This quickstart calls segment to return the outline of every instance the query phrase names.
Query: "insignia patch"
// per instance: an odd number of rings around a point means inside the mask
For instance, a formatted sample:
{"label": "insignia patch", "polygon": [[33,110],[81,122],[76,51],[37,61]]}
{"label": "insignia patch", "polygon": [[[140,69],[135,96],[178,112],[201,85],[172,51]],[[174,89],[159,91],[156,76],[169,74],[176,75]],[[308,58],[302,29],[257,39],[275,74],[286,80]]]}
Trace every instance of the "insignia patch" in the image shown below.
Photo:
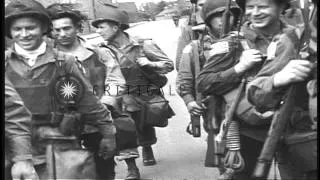
{"label": "insignia patch", "polygon": [[229,46],[229,42],[225,41],[223,41],[215,43],[210,46],[211,48],[210,52],[210,56],[215,56],[213,55],[228,53],[230,50]]}
{"label": "insignia patch", "polygon": [[78,103],[81,99],[83,96],[83,88],[84,88],[82,84],[76,77],[70,75],[66,75],[59,78],[58,79],[55,84],[54,89],[54,93],[55,97],[58,101],[58,103],[65,105],[74,105]]}

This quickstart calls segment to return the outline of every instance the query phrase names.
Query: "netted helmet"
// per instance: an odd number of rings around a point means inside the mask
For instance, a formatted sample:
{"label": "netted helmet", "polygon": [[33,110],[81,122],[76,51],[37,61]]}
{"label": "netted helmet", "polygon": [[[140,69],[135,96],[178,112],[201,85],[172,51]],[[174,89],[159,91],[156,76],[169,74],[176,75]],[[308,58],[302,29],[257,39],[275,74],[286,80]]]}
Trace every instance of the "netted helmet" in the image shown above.
{"label": "netted helmet", "polygon": [[[210,18],[215,14],[218,13],[224,12],[224,11],[226,8],[227,0],[206,0],[202,8],[201,15],[202,19],[204,20],[207,25],[209,25]],[[235,3],[236,2],[231,1],[230,9],[234,16],[235,17],[240,17],[241,11],[240,7]]]}
{"label": "netted helmet", "polygon": [[97,27],[99,23],[106,21],[117,22],[122,30],[129,28],[129,18],[128,14],[124,11],[120,10],[117,6],[110,4],[105,4],[101,9],[97,9],[104,12],[97,12],[97,18],[91,22],[92,26]]}
{"label": "netted helmet", "polygon": [[5,7],[5,35],[11,39],[10,28],[12,21],[18,18],[25,17],[32,17],[40,20],[48,29],[49,31],[49,26],[51,23],[49,16],[46,10],[42,4],[34,0],[15,0],[11,2]]}

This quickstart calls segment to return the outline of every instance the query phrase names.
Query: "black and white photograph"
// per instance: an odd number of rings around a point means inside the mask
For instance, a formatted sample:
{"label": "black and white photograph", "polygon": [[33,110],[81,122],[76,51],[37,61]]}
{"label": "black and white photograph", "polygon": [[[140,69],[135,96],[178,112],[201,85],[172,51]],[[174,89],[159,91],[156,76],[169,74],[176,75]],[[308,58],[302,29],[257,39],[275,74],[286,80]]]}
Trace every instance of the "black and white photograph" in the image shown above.
{"label": "black and white photograph", "polygon": [[4,0],[3,50],[4,54],[4,151],[3,180],[224,180],[318,180],[317,101],[317,16],[318,0]]}

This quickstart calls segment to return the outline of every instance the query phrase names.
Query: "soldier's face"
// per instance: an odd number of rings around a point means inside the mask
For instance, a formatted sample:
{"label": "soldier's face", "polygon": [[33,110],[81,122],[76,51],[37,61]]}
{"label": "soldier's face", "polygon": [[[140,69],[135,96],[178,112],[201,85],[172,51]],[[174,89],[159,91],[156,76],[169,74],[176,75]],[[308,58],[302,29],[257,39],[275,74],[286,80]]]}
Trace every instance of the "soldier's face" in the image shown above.
{"label": "soldier's face", "polygon": [[247,19],[251,22],[253,27],[256,28],[262,28],[270,26],[272,26],[274,22],[278,21],[280,15],[284,8],[284,5],[280,6],[273,1],[277,0],[247,0],[246,3],[245,16],[246,14]]}
{"label": "soldier's face", "polygon": [[107,41],[111,39],[117,32],[119,29],[120,28],[112,23],[110,23],[106,21],[104,22],[102,22],[98,24],[96,28],[96,32],[100,34],[103,38],[103,39]]}
{"label": "soldier's face", "polygon": [[[212,33],[217,37],[220,37],[222,30],[223,22],[222,20],[223,12],[219,12],[212,16],[212,18],[210,20],[210,24]],[[231,14],[229,21],[230,19],[229,23],[229,27],[233,27],[232,26],[234,19],[234,18]]]}
{"label": "soldier's face", "polygon": [[47,29],[47,28],[43,27],[41,23],[38,19],[30,17],[22,17],[14,20],[11,24],[10,31],[13,41],[13,42],[17,43],[20,47],[26,50],[34,50],[38,48],[44,40],[42,38],[45,31],[46,33]]}
{"label": "soldier's face", "polygon": [[205,2],[205,0],[198,0],[197,3],[197,11],[200,12],[201,12],[203,5]]}
{"label": "soldier's face", "polygon": [[75,26],[71,18],[69,18],[65,17],[67,18],[62,18],[53,20],[52,23],[53,26],[52,35],[56,42],[58,44],[62,46],[72,46],[74,42],[75,42],[77,37],[77,33],[79,32],[78,28]]}

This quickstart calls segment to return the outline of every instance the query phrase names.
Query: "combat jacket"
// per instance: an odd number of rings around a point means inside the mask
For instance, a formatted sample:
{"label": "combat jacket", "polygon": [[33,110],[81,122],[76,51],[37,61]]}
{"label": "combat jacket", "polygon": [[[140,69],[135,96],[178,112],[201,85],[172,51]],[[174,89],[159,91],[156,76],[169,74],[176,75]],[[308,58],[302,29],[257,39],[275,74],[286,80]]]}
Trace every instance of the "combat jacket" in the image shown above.
{"label": "combat jacket", "polygon": [[86,72],[81,63],[78,63],[73,56],[69,56],[64,53],[55,50],[50,46],[46,44],[46,50],[44,54],[38,56],[35,65],[31,67],[26,63],[26,59],[14,51],[14,48],[9,49],[6,53],[6,74],[11,81],[27,107],[32,112],[33,137],[32,141],[34,160],[35,164],[45,163],[45,143],[39,139],[41,132],[36,131],[41,127],[57,127],[55,116],[57,112],[64,111],[66,107],[60,102],[58,96],[53,94],[58,94],[62,97],[69,97],[77,92],[69,90],[76,86],[69,86],[59,90],[54,88],[58,79],[66,75],[70,77],[74,77],[77,81],[79,86],[84,87],[78,89],[82,96],[76,104],[76,112],[80,114],[80,124],[87,124],[98,128],[103,137],[114,137],[115,131],[110,113],[108,109],[104,105],[100,103],[98,99],[94,94],[90,83],[85,76]]}
{"label": "combat jacket", "polygon": [[[136,62],[138,58],[144,60],[148,64],[144,67],[147,67],[157,72],[162,72],[165,65],[169,65],[170,67],[169,71],[163,73],[167,73],[173,70],[173,62],[163,53],[159,47],[154,44],[151,40],[135,40],[131,38],[128,34],[120,32],[114,40],[107,45],[110,50],[112,51],[118,62],[120,66],[123,75],[125,79],[126,87],[126,93],[136,96],[139,96],[144,93],[147,93],[148,90],[159,89],[148,78],[149,75],[145,73],[142,69]],[[143,45],[140,44],[143,43]]]}
{"label": "combat jacket", "polygon": [[183,99],[186,105],[191,101],[195,101],[196,93],[195,85],[196,81],[197,74],[195,74],[195,58],[198,58],[200,69],[201,70],[202,69],[204,64],[205,64],[206,58],[204,54],[204,51],[208,50],[208,45],[214,43],[216,40],[211,37],[212,36],[207,35],[202,39],[193,41],[185,47],[182,53],[181,59],[179,70],[177,75],[176,84],[176,89],[181,98]]}
{"label": "combat jacket", "polygon": [[19,95],[14,88],[11,82],[5,76],[5,119],[4,123],[5,127],[5,148],[6,160],[13,162],[15,162],[23,160],[32,159],[31,136],[31,114],[29,110],[25,106]]}
{"label": "combat jacket", "polygon": [[[276,109],[281,101],[285,99],[285,94],[289,86],[287,86],[276,88],[273,85],[274,74],[280,71],[288,64],[290,60],[295,59],[298,53],[297,50],[297,44],[299,44],[299,30],[295,30],[282,35],[276,45],[275,57],[267,61],[261,70],[257,75],[257,78],[249,84],[248,93],[248,100],[258,108],[262,111],[264,111],[272,109]],[[316,129],[316,122],[310,118],[309,114],[309,110],[308,103],[309,96],[307,92],[307,84],[308,80],[298,85],[298,90],[299,94],[295,98],[296,103],[291,111],[289,119],[290,120],[290,124],[294,131],[298,131],[302,132],[307,131],[311,131]]]}
{"label": "combat jacket", "polygon": [[[216,54],[209,59],[198,77],[197,82],[199,86],[199,91],[204,95],[208,95],[213,94],[223,96],[231,92],[236,90],[245,74],[239,74],[235,72],[234,67],[239,61],[243,49],[248,47],[252,49],[256,49],[260,51],[265,58],[267,55],[267,49],[272,41],[276,41],[279,35],[292,30],[293,27],[283,23],[281,23],[279,34],[273,37],[266,37],[250,28],[250,23],[248,22],[243,25],[241,32],[242,36],[239,37],[241,41],[245,43],[245,45],[237,42],[237,33],[231,34],[217,43],[219,47],[225,47],[217,50]],[[251,121],[239,121],[241,124],[241,134],[248,136],[257,140],[263,141],[267,132],[267,126],[263,125],[269,122],[263,122],[262,125],[255,124],[257,122]],[[253,80],[255,76],[262,66],[262,63],[258,63],[246,73],[246,78],[249,82]],[[247,104],[249,109],[250,104],[246,101],[246,96],[243,96],[238,107],[245,110],[246,107],[241,104]],[[257,111],[252,109],[256,113],[260,115]]]}
{"label": "combat jacket", "polygon": [[[105,71],[105,67],[102,61],[94,47],[86,43],[84,39],[78,36],[78,39],[80,43],[80,45],[76,51],[72,53],[66,52],[65,53],[75,57],[84,67],[86,70],[85,77],[87,77],[91,84],[93,88],[93,91],[96,96],[100,97],[103,95],[104,91],[104,81],[106,73]],[[59,50],[58,46],[55,47]]]}

